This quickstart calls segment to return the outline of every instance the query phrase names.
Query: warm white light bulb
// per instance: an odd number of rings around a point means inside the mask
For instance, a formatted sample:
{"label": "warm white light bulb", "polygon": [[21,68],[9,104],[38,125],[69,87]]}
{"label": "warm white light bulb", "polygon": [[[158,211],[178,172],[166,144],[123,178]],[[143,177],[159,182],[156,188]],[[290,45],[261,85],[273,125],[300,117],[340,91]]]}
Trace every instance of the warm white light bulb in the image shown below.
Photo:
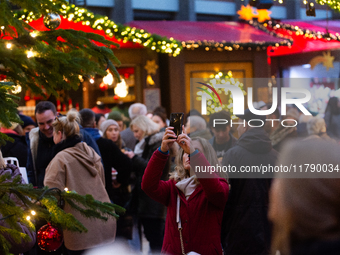
{"label": "warm white light bulb", "polygon": [[107,72],[108,74],[103,78],[103,82],[108,85],[112,85],[114,81],[114,79],[112,75],[108,70]]}
{"label": "warm white light bulb", "polygon": [[128,94],[128,87],[124,79],[121,79],[123,80],[119,83],[117,85],[114,90],[115,94],[122,98],[126,97]]}
{"label": "warm white light bulb", "polygon": [[22,87],[20,85],[16,85],[16,87],[15,85],[13,90],[11,90],[12,93],[17,94],[21,92],[22,91]]}
{"label": "warm white light bulb", "polygon": [[94,84],[94,79],[92,77],[90,80],[91,85],[92,84]]}
{"label": "warm white light bulb", "polygon": [[7,49],[11,49],[12,45],[11,43],[7,43],[6,46]]}
{"label": "warm white light bulb", "polygon": [[36,213],[33,209],[31,212],[32,215],[36,215]]}
{"label": "warm white light bulb", "polygon": [[66,191],[67,193],[68,189],[67,186],[66,188],[65,186],[64,191]]}
{"label": "warm white light bulb", "polygon": [[25,218],[29,221],[30,220],[30,216],[28,216]]}
{"label": "warm white light bulb", "polygon": [[31,50],[27,52],[27,58],[33,57],[34,55],[34,54]]}

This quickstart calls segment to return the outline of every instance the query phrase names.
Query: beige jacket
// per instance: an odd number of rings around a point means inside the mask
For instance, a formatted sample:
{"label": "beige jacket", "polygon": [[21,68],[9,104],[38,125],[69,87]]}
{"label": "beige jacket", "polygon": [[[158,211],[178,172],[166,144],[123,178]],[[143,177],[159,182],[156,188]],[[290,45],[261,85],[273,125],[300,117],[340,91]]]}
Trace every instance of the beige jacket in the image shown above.
{"label": "beige jacket", "polygon": [[[90,147],[85,142],[80,142],[73,147],[65,149],[58,153],[53,159],[48,166],[45,174],[44,185],[50,188],[56,187],[63,191],[66,186],[71,191],[75,191],[81,195],[90,194],[97,200],[104,202],[111,202],[105,189],[105,180],[103,167],[99,155]],[[114,242],[116,231],[116,220],[110,216],[109,221],[104,221],[97,219],[90,219],[86,218],[66,204],[64,209],[66,213],[71,213],[88,229],[88,233],[79,233],[63,230],[65,246],[71,250],[82,250],[87,249],[104,244]]]}

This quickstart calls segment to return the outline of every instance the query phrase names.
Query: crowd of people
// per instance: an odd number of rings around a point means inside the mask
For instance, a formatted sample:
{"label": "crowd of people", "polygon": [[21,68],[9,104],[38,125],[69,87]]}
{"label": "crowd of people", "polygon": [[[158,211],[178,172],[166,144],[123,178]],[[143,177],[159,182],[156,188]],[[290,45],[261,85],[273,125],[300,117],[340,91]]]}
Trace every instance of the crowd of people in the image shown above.
{"label": "crowd of people", "polygon": [[[73,213],[89,231],[81,234],[64,231],[64,245],[52,254],[80,255],[92,248],[105,245],[125,244],[128,254],[140,254],[144,236],[148,242],[151,254],[250,254],[337,254],[340,246],[339,193],[340,179],[323,179],[247,178],[242,178],[231,173],[211,173],[208,179],[203,173],[195,171],[196,167],[223,166],[235,167],[286,164],[307,164],[312,157],[316,164],[338,164],[340,132],[340,103],[338,98],[330,98],[324,118],[304,115],[297,107],[288,108],[286,116],[281,116],[278,109],[268,116],[257,116],[248,109],[239,118],[238,125],[233,125],[230,113],[224,110],[211,114],[208,121],[199,112],[192,110],[186,116],[181,135],[176,136],[169,124],[168,115],[163,107],[157,107],[152,113],[148,112],[146,106],[140,103],[132,104],[129,108],[129,124],[119,111],[113,111],[107,115],[94,113],[91,109],[71,110],[64,117],[58,113],[54,104],[48,101],[41,101],[36,106],[35,119],[19,114],[23,124],[13,124],[9,130],[2,127],[0,131],[15,139],[0,148],[4,157],[17,157],[20,167],[26,167],[29,182],[38,188],[44,187],[74,190],[80,194],[90,194],[97,200],[118,204],[126,209],[126,213],[117,220],[112,219],[107,222],[88,219],[66,206],[63,210]],[[33,242],[23,244],[21,252],[31,255],[46,254],[34,242],[34,233],[30,233]],[[18,174],[17,167],[0,161],[1,171]],[[259,102],[256,109],[269,109],[270,105]],[[285,125],[280,125],[280,121],[266,121],[266,119],[285,120]],[[215,119],[226,120],[216,125]]]}

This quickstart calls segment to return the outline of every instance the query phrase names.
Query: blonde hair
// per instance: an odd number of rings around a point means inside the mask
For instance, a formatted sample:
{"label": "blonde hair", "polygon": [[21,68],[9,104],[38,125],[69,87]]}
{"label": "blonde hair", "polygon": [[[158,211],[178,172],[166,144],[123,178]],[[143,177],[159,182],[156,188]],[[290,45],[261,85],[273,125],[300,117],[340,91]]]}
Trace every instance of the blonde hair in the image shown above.
{"label": "blonde hair", "polygon": [[[175,158],[175,162],[176,166],[174,171],[170,174],[170,179],[174,180],[176,182],[180,181],[190,176],[190,170],[188,170],[184,169],[183,160],[183,158],[184,152],[182,148],[180,148]],[[209,142],[209,141],[203,138],[199,137],[195,137],[190,140],[194,141],[198,141],[202,146],[204,151],[202,152],[209,163],[212,166],[220,165],[216,153],[214,149]],[[225,178],[227,179],[227,175],[223,176],[223,172],[222,174],[221,172],[220,177]],[[195,179],[195,183],[197,184],[199,183],[196,177]]]}
{"label": "blonde hair", "polygon": [[307,130],[309,135],[319,135],[326,132],[326,127],[325,120],[322,118],[316,117],[312,117],[307,123]]}
{"label": "blonde hair", "polygon": [[151,135],[156,133],[159,132],[160,128],[159,125],[154,122],[149,118],[143,115],[137,116],[139,117],[134,118],[130,124],[130,128],[133,129],[133,126],[136,126],[143,131],[143,137]]}
{"label": "blonde hair", "polygon": [[57,132],[61,131],[66,137],[66,138],[81,134],[80,133],[80,127],[79,129],[80,118],[79,113],[75,110],[71,110],[67,113],[67,117],[56,117],[56,119],[52,124],[53,127],[55,132]]}

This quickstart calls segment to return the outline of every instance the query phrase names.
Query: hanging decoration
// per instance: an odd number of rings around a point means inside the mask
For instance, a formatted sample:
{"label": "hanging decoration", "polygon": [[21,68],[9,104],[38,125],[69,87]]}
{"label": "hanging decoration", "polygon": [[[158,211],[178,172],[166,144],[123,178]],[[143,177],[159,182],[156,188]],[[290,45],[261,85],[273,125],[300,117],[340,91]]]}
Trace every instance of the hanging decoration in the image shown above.
{"label": "hanging decoration", "polygon": [[237,11],[237,13],[240,17],[238,18],[249,21],[254,19],[255,18],[261,23],[271,19],[270,14],[273,12],[266,10],[268,9],[260,9],[252,8],[249,4],[246,6],[242,5],[241,8],[241,10]]}
{"label": "hanging decoration", "polygon": [[62,109],[61,108],[61,103],[59,99],[56,100],[57,106],[57,110],[59,113]]}
{"label": "hanging decoration", "polygon": [[155,85],[155,82],[153,80],[151,75],[153,74],[154,75],[156,74],[158,67],[158,66],[155,61],[156,60],[147,60],[147,63],[144,67],[145,70],[147,70],[147,75],[148,73],[146,81],[147,85]]}
{"label": "hanging decoration", "polygon": [[[222,72],[217,72],[216,74],[212,74],[209,78],[204,85],[207,85],[204,87],[197,87],[199,90],[196,95],[197,95],[197,100],[201,101],[203,93],[205,93],[210,96],[207,99],[207,114],[209,115],[222,110],[226,110],[232,113],[233,111],[233,99],[231,98],[231,94],[229,90],[225,91],[224,89],[216,88],[215,87],[216,84],[224,84],[233,85],[239,87],[242,91],[245,96],[246,92],[244,89],[244,85],[237,79],[233,78],[231,70],[226,73]],[[230,117],[235,120],[236,116],[233,115]],[[227,104],[223,104],[224,101]],[[216,101],[215,94],[217,98]],[[204,83],[199,83],[202,84]]]}
{"label": "hanging decoration", "polygon": [[309,16],[314,16],[314,17],[316,16],[315,11],[315,6],[313,2],[311,1],[313,0],[304,0],[304,2],[306,6],[306,15]]}
{"label": "hanging decoration", "polygon": [[73,107],[72,99],[70,98],[69,97],[68,104],[68,108],[70,111]]}
{"label": "hanging decoration", "polygon": [[10,91],[14,94],[17,94],[21,92],[22,91],[22,87],[19,85],[15,85],[17,86],[13,86],[13,90]]}
{"label": "hanging decoration", "polygon": [[124,78],[121,78],[121,82],[117,84],[114,90],[115,94],[119,97],[123,98],[127,96],[128,94],[129,88],[127,84],[126,83]]}
{"label": "hanging decoration", "polygon": [[114,77],[113,76],[108,69],[107,72],[108,74],[104,77],[103,78],[103,82],[108,85],[110,86],[112,85],[114,81]]}
{"label": "hanging decoration", "polygon": [[48,13],[44,18],[44,25],[49,29],[54,30],[59,27],[59,26],[61,22],[61,18],[59,14],[55,13]]}
{"label": "hanging decoration", "polygon": [[331,56],[331,54],[329,50],[327,53],[325,52],[324,51],[322,56],[317,56],[311,59],[311,61],[309,63],[311,67],[309,67],[313,70],[315,67],[317,65],[321,63],[326,67],[326,68],[328,72],[329,68],[334,68],[333,64],[334,58],[334,56]]}
{"label": "hanging decoration", "polygon": [[108,88],[108,84],[107,84],[103,82],[101,83],[100,83],[99,87],[101,90],[102,91],[106,91]]}
{"label": "hanging decoration", "polygon": [[37,233],[37,242],[40,248],[43,250],[50,252],[55,251],[62,245],[63,241],[63,235],[62,231],[58,228],[53,226],[49,223],[40,228]]}
{"label": "hanging decoration", "polygon": [[253,9],[250,5],[244,6],[245,5],[241,5],[241,10],[237,11],[237,13],[240,17],[238,18],[245,20],[247,20],[248,21],[253,19],[253,14],[254,16]]}

